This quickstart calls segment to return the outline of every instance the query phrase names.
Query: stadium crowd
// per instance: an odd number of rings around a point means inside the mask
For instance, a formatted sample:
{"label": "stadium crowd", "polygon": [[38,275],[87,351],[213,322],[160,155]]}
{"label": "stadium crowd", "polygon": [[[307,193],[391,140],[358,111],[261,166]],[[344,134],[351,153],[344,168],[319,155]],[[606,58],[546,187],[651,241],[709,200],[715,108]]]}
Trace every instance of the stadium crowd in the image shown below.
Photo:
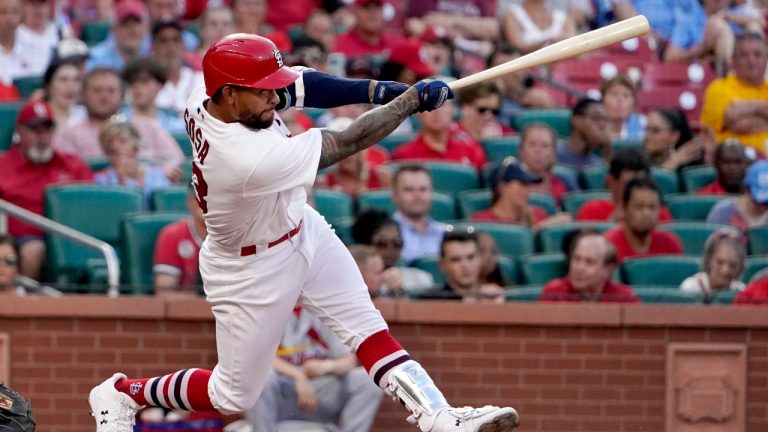
{"label": "stadium crowd", "polygon": [[[567,38],[641,13],[650,19],[652,33],[578,58],[504,76],[463,90],[440,109],[415,115],[379,144],[318,173],[311,204],[323,214],[351,250],[373,297],[456,300],[465,302],[574,301],[768,304],[768,46],[766,42],[768,0],[290,0],[94,0],[90,1],[0,0],[0,198],[112,244],[120,255],[123,294],[175,296],[202,294],[196,258],[207,230],[189,183],[191,146],[184,121],[185,98],[202,80],[202,58],[210,44],[230,32],[258,33],[275,41],[286,63],[344,76],[414,83],[433,76],[450,81],[505,62]],[[0,242],[0,294],[105,293],[105,265],[95,253],[11,217]],[[372,106],[359,105],[323,110],[310,108],[280,112],[279,116],[294,135],[314,127],[343,128]]]}

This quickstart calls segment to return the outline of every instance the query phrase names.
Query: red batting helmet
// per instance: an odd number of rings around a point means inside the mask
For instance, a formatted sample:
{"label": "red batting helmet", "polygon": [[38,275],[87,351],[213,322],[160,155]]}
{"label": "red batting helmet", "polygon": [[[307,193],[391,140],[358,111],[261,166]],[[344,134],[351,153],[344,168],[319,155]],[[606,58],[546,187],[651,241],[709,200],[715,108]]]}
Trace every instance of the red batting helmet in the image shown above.
{"label": "red batting helmet", "polygon": [[277,89],[285,87],[292,83],[298,78],[299,74],[284,65],[282,57],[279,51],[271,40],[254,34],[237,33],[229,35],[214,43],[208,50],[203,59],[203,71],[207,94],[211,96],[220,88],[227,84],[254,88],[271,89]]}

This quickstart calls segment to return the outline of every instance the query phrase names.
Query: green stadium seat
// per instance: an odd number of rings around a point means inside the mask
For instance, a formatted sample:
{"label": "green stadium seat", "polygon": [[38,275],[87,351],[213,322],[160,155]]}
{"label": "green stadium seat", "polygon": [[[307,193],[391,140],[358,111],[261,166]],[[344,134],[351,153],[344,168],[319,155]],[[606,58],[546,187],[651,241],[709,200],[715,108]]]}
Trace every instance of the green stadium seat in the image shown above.
{"label": "green stadium seat", "polygon": [[469,219],[472,214],[485,209],[489,207],[491,199],[491,191],[488,189],[477,189],[475,190],[471,190],[460,192],[457,197],[457,201],[459,208],[459,216],[464,219]]}
{"label": "green stadium seat", "polygon": [[626,148],[633,148],[638,150],[643,151],[644,147],[643,139],[612,139],[611,143],[611,147],[614,154],[619,151]]}
{"label": "green stadium seat", "polygon": [[717,304],[728,305],[732,304],[734,299],[739,292],[734,290],[718,290],[713,293],[711,300],[711,304]]}
{"label": "green stadium seat", "polygon": [[610,192],[606,190],[589,190],[585,191],[575,191],[566,193],[563,198],[563,209],[575,217],[579,210],[586,202],[594,200],[610,200],[612,197]]}
{"label": "green stadium seat", "polygon": [[581,183],[584,189],[593,190],[604,190],[606,187],[605,179],[607,174],[608,167],[605,165],[594,165],[584,168],[581,172]]}
{"label": "green stadium seat", "polygon": [[537,284],[544,285],[553,279],[565,277],[568,272],[568,268],[565,255],[562,253],[547,253],[543,254],[538,254],[528,255],[520,257],[520,261],[523,279],[523,282],[527,284]]}
{"label": "green stadium seat", "polygon": [[[49,186],[45,192],[45,216],[53,220],[113,245],[119,252],[121,239],[120,232],[120,222],[125,214],[143,211],[144,195],[137,189],[120,186],[105,186],[88,184]],[[88,282],[86,264],[89,259],[103,257],[98,251],[83,247],[55,234],[46,234],[47,254],[47,265],[50,273],[57,281],[67,283],[77,283]]]}
{"label": "green stadium seat", "polygon": [[317,122],[318,118],[325,114],[326,110],[321,108],[309,108],[309,107],[303,109],[303,113],[310,117],[313,122]]}
{"label": "green stadium seat", "polygon": [[745,268],[744,272],[742,276],[742,282],[748,283],[756,273],[764,269],[768,268],[768,256],[759,256],[755,257],[748,257],[745,262]]}
{"label": "green stadium seat", "polygon": [[0,152],[6,151],[10,148],[15,128],[16,119],[22,105],[20,102],[7,102],[5,103],[0,103]]}
{"label": "green stadium seat", "polygon": [[712,224],[703,222],[671,222],[659,225],[658,228],[661,230],[674,233],[678,236],[682,243],[685,254],[692,255],[703,255],[705,242],[710,235],[719,229],[727,225]]}
{"label": "green stadium seat", "polygon": [[753,227],[748,230],[749,244],[749,253],[752,255],[764,255],[768,254],[768,227]]}
{"label": "green stadium seat", "polygon": [[24,99],[28,99],[33,92],[43,87],[43,76],[29,76],[27,77],[17,78],[13,80],[13,85],[18,89],[20,96]]}
{"label": "green stadium seat", "polygon": [[121,267],[122,283],[126,284],[125,289],[126,293],[150,295],[154,294],[153,262],[155,243],[160,232],[165,226],[184,218],[187,214],[181,213],[139,212],[125,215],[122,221],[122,242]]}
{"label": "green stadium seat", "polygon": [[520,281],[520,277],[517,264],[515,259],[516,258],[502,255],[498,255],[497,260],[500,270],[508,281],[511,283],[517,283]]}
{"label": "green stadium seat", "polygon": [[85,161],[93,173],[96,173],[103,170],[108,168],[110,165],[109,160],[105,158],[92,158]]}
{"label": "green stadium seat", "polygon": [[187,157],[192,157],[192,146],[189,138],[186,133],[177,133],[172,135],[182,152]]}
{"label": "green stadium seat", "polygon": [[429,272],[433,277],[435,285],[440,285],[446,282],[439,267],[439,256],[427,256],[413,260],[408,266],[413,267]]}
{"label": "green stadium seat", "polygon": [[563,165],[555,165],[552,172],[556,176],[566,180],[573,185],[579,185],[578,176],[579,178],[578,172],[574,169],[570,167]]}
{"label": "green stadium seat", "polygon": [[518,156],[518,151],[520,142],[520,138],[519,134],[514,136],[504,136],[492,138],[488,138],[481,141],[481,144],[485,151],[488,161],[492,163],[496,163],[501,162],[506,156]]}
{"label": "green stadium seat", "polygon": [[684,279],[700,271],[701,261],[700,256],[684,256],[659,256],[637,257],[629,258],[625,259],[621,266],[624,282],[630,285],[680,285]]}
{"label": "green stadium seat", "polygon": [[664,288],[654,288],[650,287],[646,288],[633,288],[633,290],[642,303],[651,303],[662,304],[666,303],[675,304],[698,304],[702,303],[702,298],[699,294]]}
{"label": "green stadium seat", "polygon": [[703,166],[695,166],[683,168],[681,172],[684,190],[688,192],[693,192],[715,181],[717,173],[714,167],[710,165],[705,165]]}
{"label": "green stadium seat", "polygon": [[681,193],[679,194],[670,194],[665,196],[664,199],[666,205],[672,214],[675,220],[705,221],[711,209],[718,201],[723,199],[723,196],[709,195],[700,195],[689,193]]}
{"label": "green stadium seat", "polygon": [[533,252],[533,232],[527,227],[519,225],[488,222],[461,222],[453,224],[459,228],[464,228],[472,225],[478,231],[482,231],[491,235],[495,240],[499,253],[505,255],[515,257],[521,255],[529,254]]}
{"label": "green stadium seat", "polygon": [[152,209],[159,212],[174,212],[189,213],[186,202],[187,202],[188,186],[173,186],[156,190],[152,193]]}
{"label": "green stadium seat", "polygon": [[680,185],[678,176],[676,172],[657,167],[651,167],[651,177],[660,189],[662,195],[673,194],[680,192]]}
{"label": "green stadium seat", "polygon": [[353,217],[344,218],[337,220],[332,224],[332,228],[335,232],[337,236],[341,239],[344,244],[348,246],[354,244],[354,241],[352,237],[352,227],[355,221]]}
{"label": "green stadium seat", "polygon": [[571,124],[570,126],[571,116],[571,110],[567,109],[525,109],[517,112],[513,120],[514,126],[518,131],[522,131],[529,123],[539,122],[547,124],[555,130],[561,138],[566,138],[570,136]]}
{"label": "green stadium seat", "polygon": [[435,191],[448,193],[454,196],[462,191],[476,189],[480,186],[480,180],[476,169],[472,166],[453,163],[439,162],[425,162],[424,165],[431,173],[433,181],[433,187]]}
{"label": "green stadium seat", "polygon": [[528,203],[533,206],[537,206],[545,210],[550,216],[555,214],[558,210],[557,202],[553,196],[549,194],[543,193],[530,193],[529,196]]}
{"label": "green stadium seat", "polygon": [[537,251],[545,253],[554,253],[563,252],[563,240],[569,232],[578,230],[584,228],[589,228],[594,229],[601,233],[606,231],[616,226],[616,224],[611,222],[571,222],[573,223],[562,224],[543,227],[537,231],[536,239]]}
{"label": "green stadium seat", "polygon": [[353,199],[346,193],[341,191],[326,189],[316,189],[314,192],[315,204],[315,208],[329,223],[334,224],[339,221],[346,218],[352,218],[354,214],[353,211]]}
{"label": "green stadium seat", "polygon": [[521,286],[505,288],[505,298],[507,302],[537,302],[543,287],[539,285],[530,285],[528,286]]}
{"label": "green stadium seat", "polygon": [[[362,191],[357,197],[358,213],[367,208],[375,207],[386,211],[391,214],[395,212],[395,207],[390,190]],[[430,212],[430,216],[434,219],[440,221],[447,221],[456,219],[456,208],[454,199],[451,195],[439,192],[433,192],[432,206]]]}
{"label": "green stadium seat", "polygon": [[84,23],[81,28],[81,35],[80,39],[84,41],[89,47],[91,47],[105,40],[109,33],[112,24],[110,20],[100,20],[98,21],[93,21]]}
{"label": "green stadium seat", "polygon": [[378,145],[382,147],[391,155],[398,146],[402,144],[410,141],[416,138],[417,133],[412,133],[410,134],[400,134],[390,135],[386,137],[379,141]]}

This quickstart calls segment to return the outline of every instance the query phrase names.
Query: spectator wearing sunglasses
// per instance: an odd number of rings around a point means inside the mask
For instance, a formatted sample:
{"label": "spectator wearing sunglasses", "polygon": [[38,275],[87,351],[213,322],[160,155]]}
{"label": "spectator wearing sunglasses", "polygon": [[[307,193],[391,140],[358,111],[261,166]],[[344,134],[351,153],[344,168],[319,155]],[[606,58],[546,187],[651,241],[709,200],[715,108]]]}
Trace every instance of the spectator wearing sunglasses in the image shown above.
{"label": "spectator wearing sunglasses", "polygon": [[491,205],[488,209],[473,213],[470,218],[474,221],[499,222],[523,225],[534,228],[552,224],[570,222],[571,218],[568,214],[562,213],[549,217],[545,210],[537,206],[533,206],[528,203],[531,186],[543,183],[542,177],[532,174],[523,163],[510,155],[498,165],[492,169],[489,176],[492,192]]}
{"label": "spectator wearing sunglasses", "polygon": [[460,129],[478,143],[484,139],[513,134],[513,129],[503,127],[497,118],[499,116],[502,99],[501,91],[494,81],[485,81],[462,90],[459,95],[460,116],[459,123]]}
{"label": "spectator wearing sunglasses", "polygon": [[379,297],[399,297],[406,293],[431,287],[434,283],[432,275],[428,272],[413,267],[399,266],[404,243],[397,223],[389,215],[386,211],[380,209],[373,208],[363,211],[357,218],[352,228],[352,236],[355,242],[359,244],[372,246],[377,255],[381,256],[383,263],[380,288],[376,291],[369,285],[369,291]]}
{"label": "spectator wearing sunglasses", "polygon": [[23,286],[17,283],[18,267],[18,255],[14,243],[13,237],[4,234],[0,236],[0,296],[5,295],[17,295],[21,296],[26,295],[26,291]]}

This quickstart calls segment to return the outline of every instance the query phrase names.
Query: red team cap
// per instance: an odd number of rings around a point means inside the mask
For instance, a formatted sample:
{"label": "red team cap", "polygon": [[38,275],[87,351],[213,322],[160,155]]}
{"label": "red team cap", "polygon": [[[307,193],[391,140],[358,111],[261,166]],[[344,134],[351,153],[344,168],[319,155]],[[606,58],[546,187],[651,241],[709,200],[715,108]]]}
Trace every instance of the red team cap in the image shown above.
{"label": "red team cap", "polygon": [[224,37],[212,45],[206,53],[203,59],[203,71],[207,95],[211,96],[220,88],[225,85],[232,85],[263,89],[279,89],[287,86],[295,81],[299,77],[299,73],[285,66],[280,52],[271,40],[254,34],[236,33]]}
{"label": "red team cap", "polygon": [[435,74],[434,68],[426,61],[428,55],[426,51],[418,41],[413,39],[403,39],[394,44],[389,55],[388,60],[391,62],[403,65],[412,71],[420,78],[425,78]]}
{"label": "red team cap", "polygon": [[128,18],[133,18],[139,21],[144,21],[148,19],[148,13],[145,4],[138,0],[124,0],[117,3],[115,14],[117,22],[121,23]]}
{"label": "red team cap", "polygon": [[26,103],[20,110],[17,120],[17,125],[24,125],[33,128],[44,125],[52,126],[54,122],[52,110],[48,104],[42,101],[37,100]]}

